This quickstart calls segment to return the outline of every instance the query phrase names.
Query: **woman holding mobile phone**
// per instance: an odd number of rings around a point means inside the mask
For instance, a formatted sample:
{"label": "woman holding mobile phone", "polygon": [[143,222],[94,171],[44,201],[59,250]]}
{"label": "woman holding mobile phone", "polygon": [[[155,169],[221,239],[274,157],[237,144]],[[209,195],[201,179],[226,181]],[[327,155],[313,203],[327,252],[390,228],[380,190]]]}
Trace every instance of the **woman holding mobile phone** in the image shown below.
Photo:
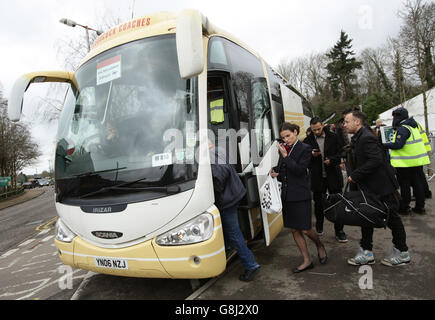
{"label": "woman holding mobile phone", "polygon": [[292,271],[296,274],[313,268],[314,266],[310,257],[304,235],[311,239],[316,245],[318,253],[318,257],[321,264],[327,263],[327,255],[326,250],[319,237],[312,227],[311,218],[312,214],[311,191],[309,186],[308,169],[311,160],[312,150],[311,146],[303,143],[298,140],[300,129],[296,124],[284,123],[281,128],[280,135],[285,144],[279,143],[278,147],[280,154],[278,166],[272,169],[270,173],[271,177],[277,177],[282,184],[282,191],[281,195],[283,207],[283,212],[284,226],[291,229],[295,241],[303,257],[303,263]]}

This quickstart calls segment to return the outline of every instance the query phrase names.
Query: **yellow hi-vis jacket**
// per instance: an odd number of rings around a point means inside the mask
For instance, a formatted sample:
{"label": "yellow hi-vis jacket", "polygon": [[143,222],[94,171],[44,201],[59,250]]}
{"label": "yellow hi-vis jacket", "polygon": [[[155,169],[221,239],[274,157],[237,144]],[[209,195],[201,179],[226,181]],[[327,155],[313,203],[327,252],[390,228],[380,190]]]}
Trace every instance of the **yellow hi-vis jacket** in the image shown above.
{"label": "yellow hi-vis jacket", "polygon": [[224,99],[222,98],[220,99],[214,100],[210,102],[210,122],[213,124],[219,124],[224,122],[225,121],[224,114]]}
{"label": "yellow hi-vis jacket", "polygon": [[418,128],[420,131],[421,136],[427,152],[431,152],[432,150],[431,145],[427,136],[426,132],[424,128],[421,124],[417,122],[418,126]]}
{"label": "yellow hi-vis jacket", "polygon": [[[420,133],[420,128],[414,128],[410,126],[404,125],[411,133],[405,144],[402,149],[396,150],[391,150],[390,159],[391,157],[391,165],[394,167],[404,168],[409,167],[416,167],[430,164],[430,159],[428,155]],[[396,139],[397,131],[394,136],[393,143]]]}

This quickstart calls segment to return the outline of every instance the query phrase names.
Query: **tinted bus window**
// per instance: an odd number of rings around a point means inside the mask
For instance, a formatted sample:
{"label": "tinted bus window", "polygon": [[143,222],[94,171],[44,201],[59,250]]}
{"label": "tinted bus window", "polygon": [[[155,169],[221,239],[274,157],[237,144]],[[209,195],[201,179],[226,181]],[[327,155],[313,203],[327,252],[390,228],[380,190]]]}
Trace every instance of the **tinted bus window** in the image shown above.
{"label": "tinted bus window", "polygon": [[222,38],[215,37],[211,41],[222,41],[225,45],[226,51],[230,61],[234,88],[239,108],[239,119],[242,127],[248,128],[249,118],[249,106],[248,97],[251,81],[256,78],[264,77],[262,65],[259,59],[246,50],[237,45],[232,42]]}

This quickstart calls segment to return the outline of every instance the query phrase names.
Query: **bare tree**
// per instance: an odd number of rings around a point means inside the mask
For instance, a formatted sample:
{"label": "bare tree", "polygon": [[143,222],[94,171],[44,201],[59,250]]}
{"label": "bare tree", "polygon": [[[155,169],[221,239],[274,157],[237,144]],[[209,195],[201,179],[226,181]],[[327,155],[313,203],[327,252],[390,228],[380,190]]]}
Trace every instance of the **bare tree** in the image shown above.
{"label": "bare tree", "polygon": [[305,84],[308,92],[308,96],[312,97],[316,96],[320,96],[324,94],[328,75],[326,69],[328,63],[327,58],[325,54],[318,54],[312,53],[307,59],[307,65],[306,80]]}
{"label": "bare tree", "polygon": [[[62,39],[58,39],[55,45],[58,57],[62,62],[63,66],[67,70],[73,71],[77,70],[80,64],[88,53],[87,37],[83,29],[83,32],[79,34],[69,34],[68,38]],[[122,19],[118,16],[114,16],[112,12],[107,11],[95,19],[96,23],[92,27],[98,30],[106,31],[121,23]],[[89,34],[89,39],[90,47],[94,43],[98,36],[95,32],[91,31]]]}
{"label": "bare tree", "polygon": [[0,96],[0,176],[10,176],[11,178],[12,185],[16,187],[17,181],[17,173],[35,161],[40,155],[37,144],[32,141],[30,132],[27,126],[22,123],[12,123],[7,116],[7,101]]}
{"label": "bare tree", "polygon": [[435,78],[435,74],[433,56],[435,33],[435,3],[426,3],[421,0],[407,0],[404,4],[404,9],[399,12],[399,17],[401,17],[404,23],[401,28],[399,35],[400,46],[404,54],[403,59],[403,63],[405,70],[410,70],[417,75],[420,83],[421,92],[423,96],[424,114],[426,131],[428,132],[429,128],[427,108],[427,100],[426,91],[434,84]]}
{"label": "bare tree", "polygon": [[305,80],[307,73],[307,69],[308,59],[304,57],[299,57],[292,60],[282,61],[278,66],[278,72],[282,74],[290,83],[294,87],[302,93],[306,94]]}
{"label": "bare tree", "polygon": [[360,59],[363,63],[362,69],[360,75],[361,79],[360,83],[364,89],[367,96],[371,95],[375,93],[380,93],[387,98],[390,105],[394,105],[394,95],[392,82],[389,78],[386,67],[389,63],[388,47],[382,47],[376,49],[368,48],[362,51]]}
{"label": "bare tree", "polygon": [[[65,70],[76,71],[87,54],[88,50],[87,37],[83,29],[83,32],[77,33],[71,32],[67,38],[57,40],[55,44],[58,58],[63,66]],[[59,117],[69,89],[68,85],[57,83],[50,83],[47,93],[44,97],[37,97],[35,103],[36,107],[31,117],[36,120],[49,122],[56,121]],[[96,23],[92,27],[98,30],[106,31],[121,23],[121,18],[108,11],[95,19]],[[89,41],[92,46],[98,36],[95,32],[89,32]]]}

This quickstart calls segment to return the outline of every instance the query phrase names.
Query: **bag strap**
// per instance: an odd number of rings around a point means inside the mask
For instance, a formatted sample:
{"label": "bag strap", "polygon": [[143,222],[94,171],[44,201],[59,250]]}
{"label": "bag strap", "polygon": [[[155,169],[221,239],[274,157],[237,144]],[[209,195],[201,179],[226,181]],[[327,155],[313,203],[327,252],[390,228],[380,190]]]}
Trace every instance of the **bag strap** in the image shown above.
{"label": "bag strap", "polygon": [[[350,187],[352,182],[347,181],[342,193],[340,194],[345,195],[343,194],[350,191]],[[353,183],[357,186],[358,190],[362,192],[362,189],[361,189],[359,184],[355,182]]]}

